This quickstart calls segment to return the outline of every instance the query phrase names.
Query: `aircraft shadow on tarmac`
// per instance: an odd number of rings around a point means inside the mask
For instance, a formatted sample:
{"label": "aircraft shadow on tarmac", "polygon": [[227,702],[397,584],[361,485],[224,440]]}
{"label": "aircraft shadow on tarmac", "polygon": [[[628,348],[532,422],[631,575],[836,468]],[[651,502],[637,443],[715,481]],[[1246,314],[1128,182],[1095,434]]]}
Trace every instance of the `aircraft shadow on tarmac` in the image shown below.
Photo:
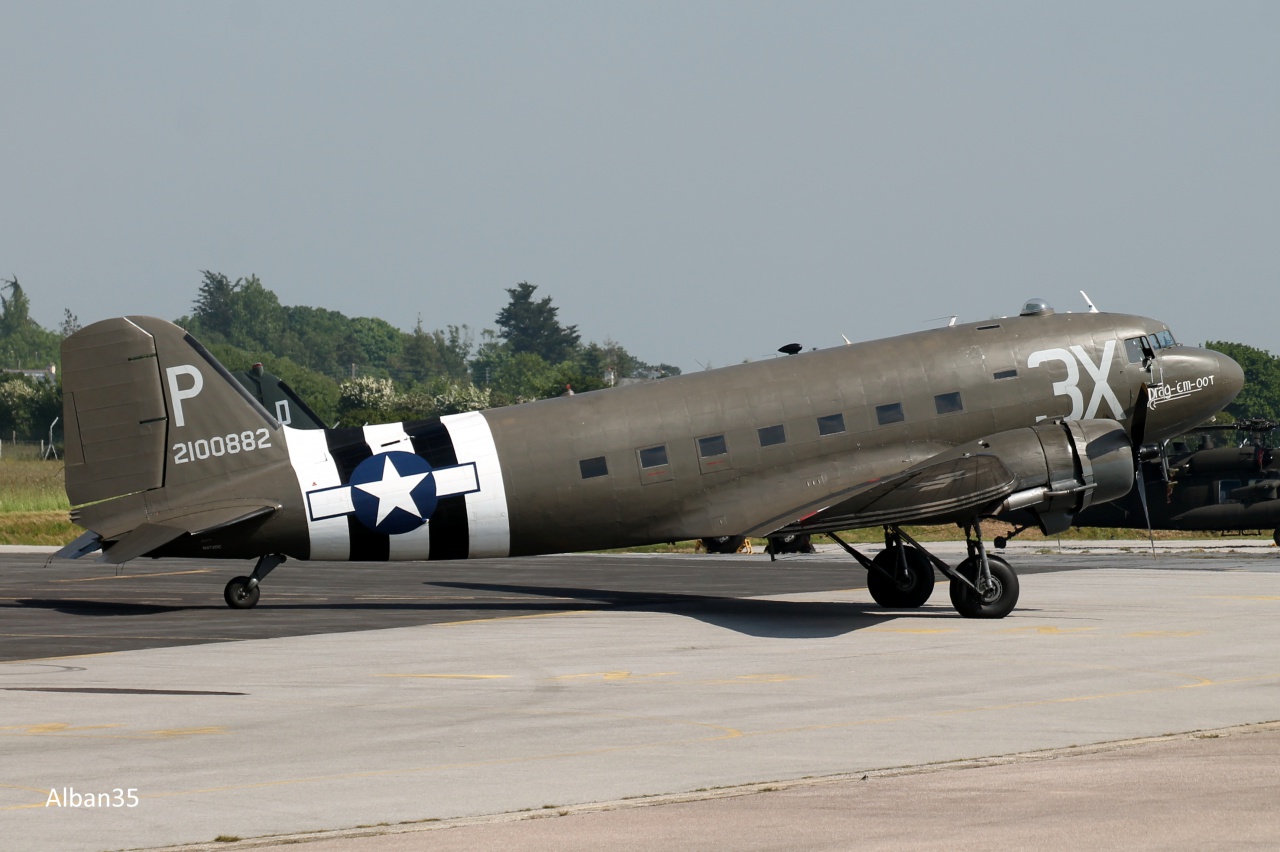
{"label": "aircraft shadow on tarmac", "polygon": [[[359,602],[350,601],[334,602],[315,601],[306,603],[284,602],[264,603],[255,610],[277,613],[320,611],[436,611],[445,612],[458,611],[508,613],[514,611],[527,611],[535,613],[561,612],[571,607],[535,601],[525,602],[454,602],[426,603],[418,601],[390,602],[381,601]],[[222,604],[165,605],[96,600],[65,599],[15,599],[12,604],[0,604],[0,609],[10,606],[52,610],[67,615],[99,617],[144,616],[183,612],[213,612],[231,615],[232,611]],[[610,608],[606,603],[591,608],[604,609]]]}
{"label": "aircraft shadow on tarmac", "polygon": [[[746,635],[767,638],[804,639],[832,637],[880,624],[901,616],[902,612],[885,610],[872,603],[768,600],[682,593],[632,592],[600,589],[448,582],[435,582],[430,584],[438,587],[528,595],[547,595],[581,601],[584,608],[617,611],[662,613],[686,616]],[[958,617],[951,607],[926,607],[908,612],[914,617],[953,618]]]}
{"label": "aircraft shadow on tarmac", "polygon": [[51,610],[69,615],[90,616],[145,616],[178,612],[190,609],[201,609],[207,607],[194,607],[117,602],[112,601],[62,599],[18,599],[13,602],[14,606],[20,607]]}
{"label": "aircraft shadow on tarmac", "polygon": [[[874,604],[752,599],[748,597],[678,594],[553,586],[513,586],[484,583],[434,582],[430,586],[496,594],[530,596],[533,600],[514,600],[420,601],[316,601],[263,604],[259,609],[264,616],[321,611],[418,611],[467,616],[543,614],[570,610],[617,611],[679,615],[746,635],[767,638],[819,638],[839,636],[910,614],[914,618],[957,618],[951,607],[926,605],[914,610],[885,610]],[[233,611],[215,604],[165,605],[103,600],[63,599],[28,599],[13,600],[15,608],[44,609],[75,617],[100,618],[134,618],[177,613],[214,613],[232,615]],[[557,602],[537,598],[554,597]]]}

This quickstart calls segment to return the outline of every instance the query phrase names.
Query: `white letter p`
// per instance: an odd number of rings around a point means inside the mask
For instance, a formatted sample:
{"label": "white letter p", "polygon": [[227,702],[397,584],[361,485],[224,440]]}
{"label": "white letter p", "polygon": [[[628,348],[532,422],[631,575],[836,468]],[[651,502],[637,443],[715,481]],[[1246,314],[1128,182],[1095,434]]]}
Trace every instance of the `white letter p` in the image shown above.
{"label": "white letter p", "polygon": [[[181,365],[170,367],[166,370],[171,401],[173,406],[176,426],[181,427],[185,426],[182,401],[197,396],[203,388],[203,380],[202,375],[198,369],[190,365]],[[191,377],[193,381],[192,386],[185,390],[178,388],[178,375],[186,375]]]}

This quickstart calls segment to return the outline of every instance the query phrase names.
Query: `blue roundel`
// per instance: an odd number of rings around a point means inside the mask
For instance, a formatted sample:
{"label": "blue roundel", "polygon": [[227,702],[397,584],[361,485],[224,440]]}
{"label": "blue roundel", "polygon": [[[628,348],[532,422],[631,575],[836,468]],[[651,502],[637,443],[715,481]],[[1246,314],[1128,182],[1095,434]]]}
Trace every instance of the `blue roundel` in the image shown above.
{"label": "blue roundel", "polygon": [[437,505],[436,484],[430,465],[417,454],[396,451],[375,455],[361,462],[352,473],[350,480],[352,499],[356,516],[366,527],[379,533],[393,535],[409,532],[423,525],[430,517]]}

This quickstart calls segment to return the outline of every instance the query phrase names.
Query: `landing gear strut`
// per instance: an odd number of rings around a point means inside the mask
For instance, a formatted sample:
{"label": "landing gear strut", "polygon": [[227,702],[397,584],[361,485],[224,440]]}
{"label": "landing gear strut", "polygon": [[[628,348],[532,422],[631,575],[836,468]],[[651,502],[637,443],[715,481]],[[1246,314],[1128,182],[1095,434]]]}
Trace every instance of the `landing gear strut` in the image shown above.
{"label": "landing gear strut", "polygon": [[887,608],[917,608],[927,602],[935,586],[934,567],[950,579],[950,598],[959,615],[971,618],[1002,618],[1015,608],[1019,594],[1019,584],[1015,572],[1001,557],[988,555],[982,540],[980,521],[975,518],[965,526],[968,557],[958,566],[952,567],[928,551],[897,526],[885,525],[885,550],[870,560],[833,533],[826,534],[868,570],[868,589],[876,602]]}
{"label": "landing gear strut", "polygon": [[273,570],[285,561],[286,557],[279,554],[269,554],[259,558],[251,575],[234,577],[224,588],[224,599],[229,607],[239,609],[249,609],[256,605],[260,597],[260,582]]}

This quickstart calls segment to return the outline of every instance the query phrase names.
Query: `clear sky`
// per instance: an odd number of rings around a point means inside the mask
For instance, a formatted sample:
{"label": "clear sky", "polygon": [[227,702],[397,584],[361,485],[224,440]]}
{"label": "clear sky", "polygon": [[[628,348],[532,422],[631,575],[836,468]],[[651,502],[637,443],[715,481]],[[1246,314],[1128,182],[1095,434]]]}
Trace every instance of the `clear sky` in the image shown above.
{"label": "clear sky", "polygon": [[534,282],[589,341],[613,337],[641,359],[694,369],[766,357],[787,341],[819,347],[923,329],[954,313],[966,321],[1016,312],[1026,297],[1044,296],[1060,310],[1082,310],[1081,288],[1103,309],[1159,316],[1187,343],[1222,338],[1280,352],[1280,3],[968,2],[454,2],[0,2],[0,273],[25,285],[36,320],[54,329],[68,307],[85,323],[128,312],[175,318],[189,311],[204,269],[260,277],[283,301],[384,318],[401,327],[489,326],[517,281]]}

